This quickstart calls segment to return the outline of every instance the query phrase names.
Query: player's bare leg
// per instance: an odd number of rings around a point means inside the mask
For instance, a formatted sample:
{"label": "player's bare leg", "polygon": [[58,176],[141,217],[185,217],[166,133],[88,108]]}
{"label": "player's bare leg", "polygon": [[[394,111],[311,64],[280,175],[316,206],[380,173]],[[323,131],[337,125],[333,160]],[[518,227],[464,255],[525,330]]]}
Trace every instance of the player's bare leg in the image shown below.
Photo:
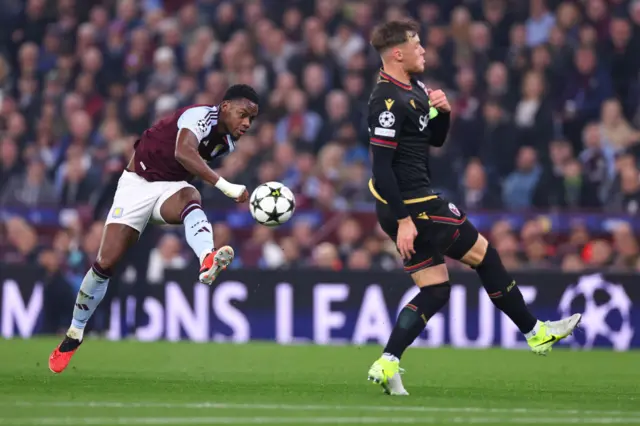
{"label": "player's bare leg", "polygon": [[428,320],[441,309],[445,306],[449,299],[450,291],[449,275],[445,264],[441,264],[425,268],[412,273],[413,280],[420,289],[419,293],[401,310],[381,358],[374,362],[368,373],[368,379],[381,385],[386,393],[392,395],[408,395],[399,376],[405,371],[399,367],[400,359],[406,348],[412,344],[426,326]]}
{"label": "player's bare leg", "polygon": [[49,369],[55,373],[61,373],[68,365],[72,357],[82,342],[84,329],[89,320],[106,293],[112,272],[124,254],[138,239],[139,235],[138,231],[126,225],[117,223],[109,223],[104,229],[97,258],[84,278],[76,299],[73,315],[72,323],[63,340],[51,354],[49,360]]}
{"label": "player's bare leg", "polygon": [[[473,245],[459,260],[475,269],[482,281],[483,285],[494,305],[509,317],[525,336],[532,351],[537,354],[544,355],[551,351],[553,344],[572,334],[575,328],[580,324],[581,314],[575,314],[567,318],[557,321],[540,321],[530,312],[516,283],[504,267],[498,253],[488,242],[485,237],[478,233],[470,223],[465,223],[465,227],[461,228],[461,236],[465,234],[477,236]],[[452,248],[455,256],[455,247]]]}
{"label": "player's bare leg", "polygon": [[215,249],[213,231],[210,223],[201,207],[201,197],[198,191],[192,187],[187,187],[180,190],[167,199],[160,207],[160,214],[165,222],[169,224],[184,224],[186,238],[188,243],[198,257],[200,262],[199,280],[206,284],[211,284],[220,273],[227,268],[234,258],[234,250],[229,246],[225,246]]}

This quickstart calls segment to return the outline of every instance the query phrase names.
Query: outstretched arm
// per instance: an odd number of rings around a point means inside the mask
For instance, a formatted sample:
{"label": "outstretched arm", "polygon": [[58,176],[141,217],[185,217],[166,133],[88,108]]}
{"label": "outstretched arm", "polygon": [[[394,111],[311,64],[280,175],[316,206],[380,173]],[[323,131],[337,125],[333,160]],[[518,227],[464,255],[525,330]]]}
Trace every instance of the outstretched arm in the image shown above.
{"label": "outstretched arm", "polygon": [[212,170],[200,155],[198,151],[199,142],[195,134],[187,128],[179,129],[176,143],[175,156],[176,160],[190,173],[200,178],[205,182],[215,187],[221,178],[216,172]]}
{"label": "outstretched arm", "polygon": [[184,112],[178,121],[178,132],[175,150],[175,158],[188,172],[200,178],[205,182],[219,189],[227,196],[234,199],[238,202],[245,202],[248,198],[248,193],[244,185],[233,184],[227,181],[210,168],[198,151],[199,143],[211,132],[214,121],[214,115],[209,112],[206,108],[196,107],[188,110]]}

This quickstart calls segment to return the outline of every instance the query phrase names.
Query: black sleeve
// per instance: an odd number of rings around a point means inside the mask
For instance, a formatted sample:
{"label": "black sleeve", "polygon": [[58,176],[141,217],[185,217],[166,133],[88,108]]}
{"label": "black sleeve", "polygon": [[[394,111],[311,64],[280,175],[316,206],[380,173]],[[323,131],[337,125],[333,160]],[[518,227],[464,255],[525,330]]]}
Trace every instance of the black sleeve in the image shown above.
{"label": "black sleeve", "polygon": [[431,131],[430,145],[437,147],[441,147],[444,143],[447,137],[450,125],[450,113],[438,112],[437,116],[429,121],[428,127]]}
{"label": "black sleeve", "polygon": [[405,218],[410,215],[403,201],[392,166],[395,150],[398,145],[397,139],[405,117],[405,105],[401,102],[397,102],[391,97],[374,96],[369,103],[368,125],[370,136],[370,142],[373,159],[373,175],[376,186],[380,194],[389,205],[397,219]]}
{"label": "black sleeve", "polygon": [[380,146],[372,145],[371,148],[373,156],[373,174],[376,186],[379,193],[387,202],[397,219],[402,219],[408,217],[409,213],[402,199],[394,172],[392,168],[392,164],[394,155],[394,150],[386,148]]}

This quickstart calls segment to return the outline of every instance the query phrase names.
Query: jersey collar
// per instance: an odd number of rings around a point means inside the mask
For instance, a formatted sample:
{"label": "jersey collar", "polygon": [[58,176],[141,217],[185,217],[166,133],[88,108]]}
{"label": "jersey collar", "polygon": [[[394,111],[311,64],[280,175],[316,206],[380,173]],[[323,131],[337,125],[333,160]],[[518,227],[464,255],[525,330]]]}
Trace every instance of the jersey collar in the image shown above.
{"label": "jersey collar", "polygon": [[232,152],[235,150],[235,145],[236,141],[230,136],[232,135],[227,134],[225,138],[228,146],[228,150],[230,154]]}
{"label": "jersey collar", "polygon": [[[226,143],[228,147],[228,152],[230,153],[234,151],[236,142],[230,134],[225,134],[224,136],[224,140]],[[213,109],[219,114],[221,110],[220,105],[221,104],[216,104],[218,105],[213,105]]]}
{"label": "jersey collar", "polygon": [[413,86],[404,83],[394,78],[385,72],[384,70],[380,69],[380,78],[381,78],[394,84],[405,90],[411,90]]}

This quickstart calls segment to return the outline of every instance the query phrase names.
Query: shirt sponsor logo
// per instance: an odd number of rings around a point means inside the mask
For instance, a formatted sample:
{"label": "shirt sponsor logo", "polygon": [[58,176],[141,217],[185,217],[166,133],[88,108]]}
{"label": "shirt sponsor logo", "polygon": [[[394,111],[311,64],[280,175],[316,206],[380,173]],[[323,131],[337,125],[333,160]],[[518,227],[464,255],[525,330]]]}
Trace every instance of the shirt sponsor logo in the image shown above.
{"label": "shirt sponsor logo", "polygon": [[396,130],[392,129],[386,129],[378,127],[375,127],[374,131],[374,135],[380,136],[391,137],[395,137],[396,133]]}

